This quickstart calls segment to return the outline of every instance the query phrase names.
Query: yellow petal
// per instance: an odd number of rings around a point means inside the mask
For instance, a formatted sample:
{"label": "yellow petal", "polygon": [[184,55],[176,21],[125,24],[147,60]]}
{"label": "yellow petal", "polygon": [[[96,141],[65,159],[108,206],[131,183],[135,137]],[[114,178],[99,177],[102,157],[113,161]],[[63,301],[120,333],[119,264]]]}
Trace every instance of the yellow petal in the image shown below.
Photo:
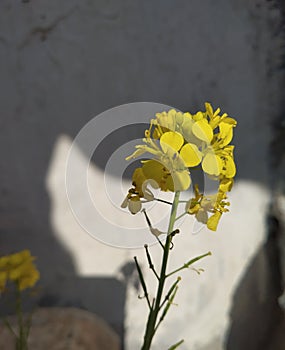
{"label": "yellow petal", "polygon": [[0,284],[6,283],[7,277],[8,279],[7,272],[6,271],[0,271]]}
{"label": "yellow petal", "polygon": [[197,121],[193,124],[192,131],[195,136],[201,140],[206,142],[209,143],[210,143],[213,138],[213,131],[207,120],[203,118],[203,119]]}
{"label": "yellow petal", "polygon": [[126,208],[128,205],[128,197],[127,195],[121,205],[121,208]]}
{"label": "yellow petal", "polygon": [[8,272],[1,272],[0,270],[0,292],[1,292],[5,290],[5,286],[8,278],[7,273]]}
{"label": "yellow petal", "polygon": [[206,224],[208,219],[208,215],[206,211],[203,209],[201,209],[197,212],[196,217],[197,221],[202,223]]}
{"label": "yellow petal", "polygon": [[132,183],[133,185],[139,193],[139,196],[143,197],[143,193],[142,188],[143,184],[146,180],[148,178],[146,178],[142,169],[143,168],[136,168],[133,173],[132,179]]}
{"label": "yellow petal", "polygon": [[144,175],[147,179],[151,179],[155,181],[160,189],[164,191],[173,191],[174,187],[173,182],[168,170],[167,170],[163,164],[158,161],[154,160],[145,160],[147,161],[143,161],[143,165],[142,169],[144,173]]}
{"label": "yellow petal", "polygon": [[225,175],[227,178],[231,178],[235,176],[236,172],[236,168],[233,158],[229,156],[229,157],[226,158],[226,168]]}
{"label": "yellow petal", "polygon": [[19,283],[19,289],[22,290],[23,290],[29,287],[33,287],[40,277],[40,276],[39,272],[35,269],[34,269],[29,272],[30,273],[24,276],[18,281]]}
{"label": "yellow petal", "polygon": [[149,179],[145,181],[142,186],[142,191],[144,195],[144,198],[148,201],[152,201],[154,198],[154,196],[150,189],[148,188],[148,184],[149,185],[156,189],[159,187],[156,181],[152,179]]}
{"label": "yellow petal", "polygon": [[21,269],[19,268],[14,268],[16,269],[12,269],[9,274],[9,279],[14,281],[20,278],[21,274]]}
{"label": "yellow petal", "polygon": [[184,114],[181,112],[177,112],[176,115],[176,123],[180,125],[183,123],[184,118]]}
{"label": "yellow petal", "polygon": [[172,190],[173,192],[176,191],[183,191],[187,190],[190,186],[191,182],[191,179],[187,170],[183,171],[177,171],[172,174],[171,175],[173,182],[174,186],[174,190]]}
{"label": "yellow petal", "polygon": [[237,121],[233,118],[229,117],[227,117],[227,114],[222,115],[224,116],[223,122],[230,124],[234,127],[237,125]]}
{"label": "yellow petal", "polygon": [[177,114],[176,110],[172,109],[168,111],[169,112],[164,111],[161,113],[156,113],[156,117],[158,122],[160,126],[164,127],[170,130],[175,130],[176,112]]}
{"label": "yellow petal", "polygon": [[4,256],[0,258],[0,269],[3,268],[4,268],[8,265],[9,261],[9,256]]}
{"label": "yellow petal", "polygon": [[198,213],[198,212],[201,208],[200,204],[195,201],[196,200],[193,200],[189,201],[186,205],[186,211],[190,214],[194,214]]}
{"label": "yellow petal", "polygon": [[169,191],[173,192],[175,191],[174,186],[173,180],[170,174],[164,179],[163,178],[163,182],[161,184],[161,189],[164,191]]}
{"label": "yellow petal", "polygon": [[219,176],[222,170],[222,168],[223,164],[221,158],[214,153],[212,152],[208,152],[204,158],[202,162],[202,165],[203,171],[210,175]]}
{"label": "yellow petal", "polygon": [[216,231],[217,229],[218,224],[222,214],[219,212],[217,211],[208,219],[207,224],[208,229],[213,230],[211,231]]}
{"label": "yellow petal", "polygon": [[158,184],[159,186],[159,183],[164,174],[164,165],[159,162],[155,160],[145,160],[147,161],[143,161],[143,164],[142,169],[145,179],[151,179],[155,180]]}
{"label": "yellow petal", "polygon": [[129,201],[129,205],[128,207],[131,213],[134,214],[138,213],[141,209],[142,206],[140,201],[139,197],[134,197]]}
{"label": "yellow petal", "polygon": [[31,256],[31,255],[29,250],[24,250],[17,253],[10,255],[9,259],[9,263],[12,265],[16,266],[23,263],[25,261],[29,260],[31,261],[35,259]]}
{"label": "yellow petal", "polygon": [[206,102],[205,105],[206,111],[209,117],[213,116],[213,109],[210,103],[208,102]]}
{"label": "yellow petal", "polygon": [[179,133],[170,131],[163,134],[160,139],[160,142],[162,150],[166,153],[170,149],[173,151],[178,151],[182,146],[184,142],[184,140],[183,136]]}
{"label": "yellow petal", "polygon": [[198,112],[197,113],[193,115],[193,119],[196,121],[202,120],[204,118],[204,114],[200,111]]}
{"label": "yellow petal", "polygon": [[168,128],[173,131],[175,130],[176,116],[177,113],[175,109],[172,109],[168,111]]}
{"label": "yellow petal", "polygon": [[182,125],[181,124],[182,129],[182,133],[184,138],[186,142],[190,142],[193,143],[193,138],[195,138],[194,144],[195,143],[201,143],[201,140],[197,139],[194,135],[193,136],[192,129],[194,122],[191,118],[191,116],[185,116],[184,114],[184,119]]}
{"label": "yellow petal", "polygon": [[220,182],[219,189],[220,191],[225,192],[231,191],[231,189],[233,185],[233,180],[232,178],[230,179],[226,178],[224,179]]}
{"label": "yellow petal", "polygon": [[181,156],[184,162],[187,167],[194,167],[201,163],[202,155],[201,153],[195,144],[189,143],[185,145],[181,148],[180,155]]}
{"label": "yellow petal", "polygon": [[233,125],[229,124],[230,123],[221,122],[219,125],[219,138],[223,139],[222,146],[228,145],[231,141],[233,137]]}

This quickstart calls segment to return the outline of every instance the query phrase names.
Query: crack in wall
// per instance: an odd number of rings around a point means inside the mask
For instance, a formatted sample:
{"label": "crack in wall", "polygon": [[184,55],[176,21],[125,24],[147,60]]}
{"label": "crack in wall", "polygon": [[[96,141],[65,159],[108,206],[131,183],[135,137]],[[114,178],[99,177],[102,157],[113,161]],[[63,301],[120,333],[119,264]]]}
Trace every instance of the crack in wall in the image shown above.
{"label": "crack in wall", "polygon": [[30,31],[26,38],[19,44],[17,48],[20,50],[27,46],[30,43],[34,36],[39,35],[40,39],[40,41],[44,41],[47,40],[48,34],[57,28],[60,23],[61,23],[70,17],[74,13],[77,8],[77,5],[75,6],[65,13],[55,18],[50,24],[43,26],[36,26],[30,30]]}

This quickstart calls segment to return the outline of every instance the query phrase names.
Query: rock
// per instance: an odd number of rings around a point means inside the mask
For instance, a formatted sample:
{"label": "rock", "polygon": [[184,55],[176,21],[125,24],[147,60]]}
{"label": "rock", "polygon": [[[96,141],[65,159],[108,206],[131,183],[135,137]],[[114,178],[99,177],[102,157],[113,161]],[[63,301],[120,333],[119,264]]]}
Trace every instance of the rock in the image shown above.
{"label": "rock", "polygon": [[[29,337],[29,350],[83,350],[120,350],[120,345],[119,336],[101,319],[89,312],[84,310],[73,308],[40,308],[34,314],[32,320],[32,325]],[[0,350],[14,350],[14,340],[7,328],[1,323],[0,330]],[[9,318],[14,329],[16,325],[16,318],[13,316]]]}

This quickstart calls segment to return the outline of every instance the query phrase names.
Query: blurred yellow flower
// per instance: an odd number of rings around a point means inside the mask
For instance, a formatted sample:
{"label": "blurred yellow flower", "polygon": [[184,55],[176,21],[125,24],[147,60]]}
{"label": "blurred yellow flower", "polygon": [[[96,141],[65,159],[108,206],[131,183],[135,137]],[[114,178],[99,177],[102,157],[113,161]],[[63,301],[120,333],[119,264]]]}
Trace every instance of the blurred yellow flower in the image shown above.
{"label": "blurred yellow flower", "polygon": [[39,272],[35,266],[33,262],[36,258],[31,255],[29,250],[23,250],[23,251],[13,254],[1,257],[0,258],[0,292],[3,292],[8,281],[12,281],[16,283],[20,291],[21,291],[29,287],[33,287],[38,280],[40,276]]}

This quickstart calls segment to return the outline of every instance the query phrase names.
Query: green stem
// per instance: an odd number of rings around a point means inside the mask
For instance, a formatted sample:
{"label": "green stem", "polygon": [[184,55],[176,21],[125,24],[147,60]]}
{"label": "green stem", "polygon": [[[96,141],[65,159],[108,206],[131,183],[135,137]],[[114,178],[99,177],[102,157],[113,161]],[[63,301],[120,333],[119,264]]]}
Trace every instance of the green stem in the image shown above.
{"label": "green stem", "polygon": [[151,306],[150,301],[148,295],[148,293],[145,281],[144,280],[143,274],[139,265],[138,260],[137,262],[137,257],[135,256],[134,258],[135,262],[139,277],[140,281],[141,284],[144,292],[144,295],[147,301],[150,311],[151,311]]}
{"label": "green stem", "polygon": [[3,323],[10,332],[16,339],[17,337],[17,336],[13,329],[12,328],[9,322],[6,318],[2,318]]}
{"label": "green stem", "polygon": [[159,277],[156,271],[152,261],[151,256],[148,249],[148,245],[146,243],[144,247],[146,252],[148,263],[149,263],[149,267],[153,272],[158,280],[159,282]]}
{"label": "green stem", "polygon": [[16,310],[18,322],[18,327],[19,331],[18,336],[16,340],[16,349],[19,350],[28,350],[27,338],[25,333],[25,329],[23,319],[22,300],[21,296],[21,292],[19,288],[19,286],[17,283],[16,288],[16,294],[17,292],[16,301]]}
{"label": "green stem", "polygon": [[174,220],[177,221],[183,217],[188,213],[186,212],[183,213]]}
{"label": "green stem", "polygon": [[181,277],[178,277],[176,281],[173,284],[166,295],[164,301],[161,303],[160,308],[161,309],[167,301],[169,301],[170,298],[174,290],[180,281],[181,279]]}
{"label": "green stem", "polygon": [[168,230],[168,233],[164,247],[161,270],[160,273],[160,277],[156,295],[154,307],[150,310],[145,332],[144,338],[144,342],[142,346],[141,350],[149,350],[152,342],[152,340],[156,330],[156,324],[158,315],[160,308],[161,300],[165,283],[166,277],[166,271],[169,254],[172,238],[171,232],[173,232],[174,225],[176,217],[177,210],[179,202],[179,197],[180,193],[179,191],[175,193],[174,200],[173,200],[170,218]]}
{"label": "green stem", "polygon": [[204,254],[192,259],[179,268],[166,275],[166,277],[169,277],[174,274],[184,269],[190,268],[188,267],[190,266],[197,261],[207,256],[213,255],[211,254],[213,253],[209,252],[205,254]]}

